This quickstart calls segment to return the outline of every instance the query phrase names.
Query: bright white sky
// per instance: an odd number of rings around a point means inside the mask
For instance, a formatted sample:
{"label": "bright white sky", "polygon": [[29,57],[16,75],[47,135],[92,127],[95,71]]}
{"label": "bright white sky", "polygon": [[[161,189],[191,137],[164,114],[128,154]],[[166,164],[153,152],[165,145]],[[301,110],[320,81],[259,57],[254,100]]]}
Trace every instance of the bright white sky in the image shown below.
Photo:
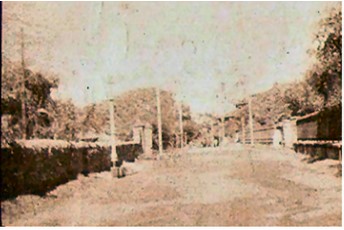
{"label": "bright white sky", "polygon": [[[222,81],[226,84],[227,98],[236,98],[242,96],[242,89],[237,89],[234,85],[240,77],[246,76],[248,93],[254,93],[268,89],[276,82],[282,83],[302,78],[312,61],[306,51],[314,46],[313,40],[319,19],[326,17],[326,9],[339,3],[323,2],[127,2],[35,2],[4,2],[3,37],[3,53],[14,60],[18,60],[20,52],[18,32],[23,25],[26,42],[25,54],[28,65],[39,70],[56,73],[60,78],[60,86],[53,96],[63,99],[71,98],[77,105],[84,105],[88,103],[103,100],[112,95],[117,95],[125,91],[140,87],[157,86],[177,93],[177,99],[189,104],[193,112],[209,112],[222,113],[224,109],[216,95],[220,90]],[[226,103],[224,111],[231,110],[230,103]]]}

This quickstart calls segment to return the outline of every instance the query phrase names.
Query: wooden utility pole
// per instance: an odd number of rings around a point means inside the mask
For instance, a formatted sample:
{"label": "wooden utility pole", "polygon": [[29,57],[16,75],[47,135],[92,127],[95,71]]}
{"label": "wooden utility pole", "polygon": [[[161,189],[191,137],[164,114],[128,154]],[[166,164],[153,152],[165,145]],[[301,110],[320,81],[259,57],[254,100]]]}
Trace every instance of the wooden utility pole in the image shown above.
{"label": "wooden utility pole", "polygon": [[113,163],[114,166],[117,159],[116,145],[115,134],[115,129],[114,112],[114,100],[112,99],[110,99],[109,104],[110,121],[110,125],[111,145],[111,160]]}
{"label": "wooden utility pole", "polygon": [[162,128],[161,115],[161,111],[160,94],[160,90],[157,86],[156,88],[156,92],[157,104],[157,111],[158,127],[158,133],[159,149],[159,154],[162,154]]}
{"label": "wooden utility pole", "polygon": [[221,126],[222,126],[221,129],[221,134],[222,142],[224,142],[225,138],[225,118],[224,114],[222,118],[221,121],[222,119]]}
{"label": "wooden utility pole", "polygon": [[22,133],[23,133],[22,137],[23,139],[27,139],[27,131],[26,106],[25,102],[26,96],[25,82],[26,80],[25,67],[24,48],[24,30],[25,29],[21,28],[21,60],[23,79],[21,84],[22,90],[22,97],[21,101],[22,113]]}
{"label": "wooden utility pole", "polygon": [[[252,102],[251,95],[248,95],[248,103],[244,103],[241,105],[246,105],[248,104],[249,115],[249,119],[250,137],[250,144],[253,145],[254,145],[254,138],[253,121],[252,106]],[[244,138],[243,143],[245,143],[246,142],[245,137],[245,116],[243,116],[242,119],[242,124],[243,140]],[[243,86],[244,96],[246,96],[246,91],[245,80],[241,80],[235,85],[241,85]]]}
{"label": "wooden utility pole", "polygon": [[225,90],[226,86],[225,82],[221,82],[221,99],[223,111],[222,111],[223,113],[221,119],[220,117],[221,127],[221,142],[224,142],[225,138],[225,99],[226,101]]}
{"label": "wooden utility pole", "polygon": [[241,116],[242,131],[242,143],[245,144],[246,142],[245,127],[245,116],[243,116],[242,118]]}
{"label": "wooden utility pole", "polygon": [[253,125],[252,109],[251,96],[249,95],[248,101],[249,113],[249,118],[250,132],[250,136],[251,142],[250,140],[251,145],[254,145],[254,140]]}
{"label": "wooden utility pole", "polygon": [[182,116],[183,116],[182,106],[182,102],[180,102],[179,105],[179,120],[180,136],[180,146],[182,149],[184,144],[183,131],[183,120]]}
{"label": "wooden utility pole", "polygon": [[188,138],[187,133],[184,133],[184,137],[183,140],[186,145],[188,142]]}

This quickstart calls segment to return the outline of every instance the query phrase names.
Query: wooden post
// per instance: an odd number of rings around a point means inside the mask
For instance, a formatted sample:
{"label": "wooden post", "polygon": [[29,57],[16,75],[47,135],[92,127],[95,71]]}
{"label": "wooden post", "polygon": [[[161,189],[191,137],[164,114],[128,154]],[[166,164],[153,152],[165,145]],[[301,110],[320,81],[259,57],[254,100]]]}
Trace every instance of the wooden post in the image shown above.
{"label": "wooden post", "polygon": [[111,160],[113,163],[114,166],[117,159],[116,147],[115,134],[115,129],[114,112],[114,103],[113,99],[110,99],[109,107],[110,117],[110,123],[111,141]]}
{"label": "wooden post", "polygon": [[245,127],[245,119],[244,115],[241,119],[242,127],[242,140],[243,138],[242,143],[245,144],[246,142]]}
{"label": "wooden post", "polygon": [[221,122],[222,128],[221,136],[222,138],[222,142],[224,142],[225,136],[225,116],[223,116],[222,119],[222,124]]}
{"label": "wooden post", "polygon": [[251,145],[254,145],[254,141],[253,128],[253,123],[252,110],[251,101],[251,97],[250,95],[248,100],[249,112],[249,118],[250,132],[250,136],[251,142],[250,140]]}
{"label": "wooden post", "polygon": [[23,79],[21,84],[22,88],[22,97],[21,101],[22,113],[22,133],[23,133],[22,137],[23,139],[27,139],[28,138],[27,134],[26,107],[25,101],[26,97],[25,80],[26,80],[25,67],[24,48],[24,30],[25,29],[21,28],[21,59],[22,69]]}
{"label": "wooden post", "polygon": [[341,148],[340,146],[338,150],[340,151],[338,151],[339,153],[339,160],[341,164],[342,162],[342,155]]}
{"label": "wooden post", "polygon": [[221,118],[221,142],[224,142],[225,134],[225,109],[224,111],[225,107],[225,92],[226,84],[223,82],[221,82],[221,101],[223,110],[222,113],[223,111],[223,116]]}
{"label": "wooden post", "polygon": [[162,127],[161,116],[161,112],[160,95],[160,90],[157,86],[156,90],[157,106],[157,111],[158,127],[158,131],[159,147],[159,154],[162,154]]}
{"label": "wooden post", "polygon": [[183,118],[182,120],[183,113],[182,108],[182,104],[180,101],[179,106],[179,120],[180,136],[180,148],[183,148],[184,143],[183,132]]}

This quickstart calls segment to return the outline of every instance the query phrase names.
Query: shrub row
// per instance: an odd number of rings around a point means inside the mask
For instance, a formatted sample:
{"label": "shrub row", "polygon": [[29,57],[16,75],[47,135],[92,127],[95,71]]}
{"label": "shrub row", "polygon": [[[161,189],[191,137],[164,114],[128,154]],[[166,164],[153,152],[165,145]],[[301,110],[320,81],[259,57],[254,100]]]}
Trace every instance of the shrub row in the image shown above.
{"label": "shrub row", "polygon": [[[57,186],[77,178],[78,173],[86,174],[93,172],[98,172],[110,170],[111,166],[111,151],[110,146],[101,143],[81,142],[70,142],[59,140],[46,140],[20,140],[15,142],[1,148],[1,173],[2,177],[1,194],[1,200],[7,199],[23,194],[34,194],[43,195]],[[134,161],[143,151],[141,144],[126,143],[128,144],[118,145],[116,149],[119,161]]]}
{"label": "shrub row", "polygon": [[26,141],[18,141],[8,146],[1,147],[1,171],[2,177],[1,196],[1,200],[13,197],[22,194],[36,194],[41,195],[61,184],[76,178],[79,173],[100,172],[111,168],[110,147],[92,143],[73,143],[64,141],[52,140],[28,140]]}

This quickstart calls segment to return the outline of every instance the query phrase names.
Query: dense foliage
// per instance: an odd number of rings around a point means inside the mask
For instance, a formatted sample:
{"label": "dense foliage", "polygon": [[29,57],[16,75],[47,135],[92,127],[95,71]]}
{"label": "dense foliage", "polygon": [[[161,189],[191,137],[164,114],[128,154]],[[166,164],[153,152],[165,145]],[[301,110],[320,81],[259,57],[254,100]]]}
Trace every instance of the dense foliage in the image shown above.
{"label": "dense foliage", "polygon": [[[2,93],[1,97],[2,109],[2,136],[4,141],[11,142],[11,140],[24,138],[29,139],[42,138],[72,140],[77,140],[89,136],[106,136],[109,138],[110,133],[109,110],[109,102],[105,101],[100,103],[88,105],[83,108],[78,108],[70,101],[53,100],[51,97],[51,89],[58,87],[58,82],[55,78],[48,76],[43,76],[43,74],[26,69],[24,78],[23,70],[20,64],[11,62],[8,60],[3,60],[2,71]],[[115,108],[115,112],[114,116],[116,129],[116,135],[121,141],[126,141],[132,139],[132,128],[138,122],[143,124],[147,123],[151,125],[153,129],[154,147],[157,147],[158,142],[156,95],[156,91],[152,88],[129,91],[115,98],[114,102]],[[175,146],[179,134],[178,113],[177,107],[172,94],[166,91],[161,91],[161,100],[163,143],[165,147],[170,146]],[[197,133],[197,126],[191,119],[189,107],[183,105],[183,118],[185,125],[184,130],[187,135],[189,140],[195,137]],[[25,113],[22,113],[23,103],[25,108]]]}
{"label": "dense foliage", "polygon": [[[54,101],[51,97],[51,89],[58,87],[58,78],[50,74],[45,74],[25,68],[19,63],[13,63],[2,54],[2,92],[1,96],[2,114],[2,140],[8,141],[25,137],[29,139],[38,138],[51,138],[69,140],[76,140],[88,135],[110,135],[109,120],[109,101],[89,105],[83,108],[78,108],[70,101]],[[267,126],[272,126],[283,118],[293,116],[300,116],[335,105],[341,105],[342,63],[342,54],[341,50],[342,42],[342,17],[341,8],[331,10],[328,16],[319,22],[319,31],[316,35],[317,48],[313,53],[317,59],[317,63],[309,69],[303,81],[282,85],[276,84],[269,90],[252,96],[252,106],[254,122],[256,128]],[[116,135],[123,141],[131,139],[131,130],[136,122],[152,124],[154,142],[153,146],[157,148],[157,119],[156,96],[154,88],[148,88],[129,91],[115,98],[115,113]],[[178,108],[171,92],[161,91],[161,100],[163,139],[164,146],[175,146],[179,135],[179,129]],[[209,115],[209,122],[197,124],[192,120],[189,107],[183,105],[183,113],[184,131],[187,135],[189,141],[201,135],[200,131],[204,130],[208,133],[209,129],[213,129],[213,133],[219,133],[220,123],[217,117]],[[248,114],[247,97],[240,102],[243,106],[230,114],[226,124],[226,134],[231,135],[237,130],[242,128],[240,118],[244,117],[245,123],[248,124]]]}
{"label": "dense foliage", "polygon": [[[58,84],[57,78],[51,76],[47,77],[38,72],[34,72],[29,69],[23,69],[20,64],[11,62],[3,57],[2,64],[2,83],[1,87],[2,123],[2,135],[3,139],[8,140],[25,137],[28,139],[46,135],[46,128],[51,125],[51,117],[47,109],[55,106],[50,94],[52,88],[56,88]],[[25,112],[22,110],[25,106]]]}
{"label": "dense foliage", "polygon": [[[317,47],[312,53],[316,56],[317,63],[309,69],[302,81],[281,85],[276,84],[269,90],[252,96],[252,105],[254,124],[256,129],[262,126],[272,126],[283,118],[294,116],[301,116],[333,106],[341,106],[342,84],[342,54],[341,50],[342,44],[342,17],[341,8],[336,9],[332,9],[329,16],[320,21],[319,26],[319,30],[316,35]],[[236,129],[240,129],[240,118],[245,117],[245,123],[248,124],[248,113],[247,98],[237,103],[244,105],[230,114],[230,115],[235,118],[233,126]],[[236,132],[232,128],[231,133]]]}
{"label": "dense foliage", "polygon": [[315,52],[318,62],[308,77],[307,75],[307,81],[323,98],[324,107],[336,105],[341,103],[341,95],[342,91],[341,87],[342,83],[342,15],[341,8],[337,9],[332,9],[328,17],[320,21],[320,28],[316,38],[318,46]]}
{"label": "dense foliage", "polygon": [[[131,132],[133,127],[136,123],[149,124],[152,126],[153,132],[153,147],[157,149],[158,143],[157,112],[156,101],[156,91],[152,88],[147,88],[129,91],[119,96],[114,99],[115,111],[114,120],[115,118],[116,134],[121,141],[131,140]],[[93,135],[102,134],[110,135],[109,116],[109,102],[105,101],[101,103],[88,106],[83,109],[83,114],[81,120],[81,130],[85,135],[89,134]],[[178,115],[177,107],[172,94],[166,91],[160,91],[162,119],[162,134],[164,147],[175,146],[179,132]],[[183,106],[183,121],[185,125],[184,131],[188,134],[189,138],[193,138],[197,130],[196,124],[191,121],[190,111],[188,107]]]}

